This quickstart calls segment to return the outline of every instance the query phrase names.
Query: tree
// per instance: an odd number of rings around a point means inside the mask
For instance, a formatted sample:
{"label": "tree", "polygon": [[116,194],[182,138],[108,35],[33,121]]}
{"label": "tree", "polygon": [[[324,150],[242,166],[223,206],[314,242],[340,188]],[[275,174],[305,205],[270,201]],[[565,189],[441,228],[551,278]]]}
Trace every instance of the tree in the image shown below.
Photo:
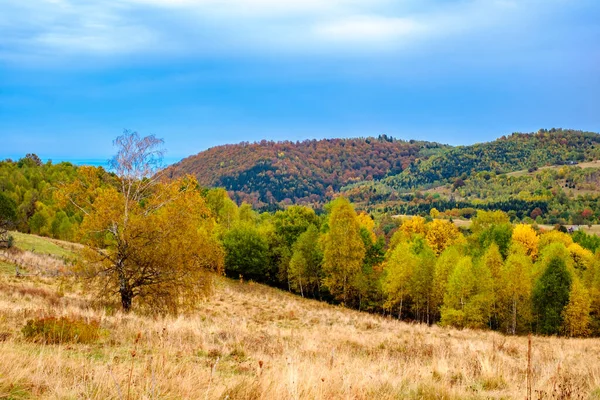
{"label": "tree", "polygon": [[291,288],[291,283],[289,277],[289,269],[293,251],[292,247],[301,235],[312,225],[319,227],[319,219],[313,210],[310,207],[294,205],[284,210],[277,211],[272,218],[275,232],[279,243],[275,250],[279,255],[278,276],[280,282],[287,282],[289,290]]}
{"label": "tree", "polygon": [[447,286],[447,291],[445,296],[441,314],[441,324],[455,326],[461,328],[483,328],[487,326],[490,318],[492,305],[494,300],[491,280],[491,273],[485,264],[481,263],[473,263],[471,257],[463,257],[459,262],[450,276]]}
{"label": "tree", "polygon": [[441,254],[447,247],[460,242],[464,239],[457,227],[453,223],[446,220],[441,220],[437,219],[427,225],[427,232],[425,237],[429,246],[434,252],[437,255]]}
{"label": "tree", "polygon": [[268,255],[269,248],[267,240],[252,223],[244,222],[240,222],[225,234],[223,238],[223,245],[225,249],[225,271],[228,276],[235,278],[242,277],[260,282],[267,282],[269,279],[268,268],[269,264]]}
{"label": "tree", "polygon": [[[88,246],[83,252],[83,262],[78,269],[79,274],[97,284],[100,294],[108,297],[119,296],[123,311],[130,312],[135,300],[153,312],[167,312],[176,313],[185,308],[192,308],[212,290],[212,279],[207,271],[221,272],[223,267],[223,252],[213,236],[212,231],[215,221],[197,189],[198,185],[194,178],[188,177],[171,182],[161,182],[157,173],[162,152],[158,148],[163,142],[153,136],[141,137],[135,132],[126,131],[114,141],[118,151],[111,164],[118,177],[116,186],[101,187],[92,174],[86,185],[79,183],[65,187],[64,196],[81,209],[85,215],[81,226],[82,242]],[[74,188],[85,189],[83,193],[72,192]],[[87,200],[78,204],[77,200]]]}
{"label": "tree", "polygon": [[513,231],[512,238],[513,242],[521,243],[525,248],[528,256],[530,256],[534,260],[536,259],[538,252],[539,236],[538,238],[537,234],[530,225],[523,224],[519,224],[515,226]]}
{"label": "tree", "polygon": [[518,331],[518,322],[523,321],[527,322],[529,317],[531,289],[532,285],[531,280],[532,267],[530,258],[524,254],[516,252],[510,255],[502,267],[501,266],[498,293],[499,303],[504,311],[502,320],[506,328],[506,332],[515,335]]}
{"label": "tree", "polygon": [[360,228],[355,211],[350,203],[345,198],[341,197],[331,202],[331,211],[328,221],[329,231],[324,236],[323,242],[324,256],[323,260],[324,282],[332,294],[345,303],[349,300],[351,284],[356,275],[360,273],[365,253],[365,247],[360,234]]}
{"label": "tree", "polygon": [[537,331],[542,334],[550,335],[559,333],[563,323],[563,311],[566,305],[568,304],[572,279],[569,273],[564,259],[554,255],[549,261],[545,270],[534,286],[533,295],[533,306],[537,321]]}
{"label": "tree", "polygon": [[442,306],[445,294],[447,290],[447,285],[449,278],[458,262],[460,261],[461,255],[456,247],[449,247],[440,255],[436,262],[434,270],[432,302],[432,308],[439,316],[440,307]]}
{"label": "tree", "polygon": [[290,263],[289,277],[292,285],[295,289],[299,291],[304,298],[305,293],[313,293],[314,298],[316,294],[320,296],[321,291],[320,284],[322,277],[322,271],[321,266],[323,255],[319,247],[319,232],[315,225],[310,225],[306,231],[299,236],[297,241],[293,246],[293,254]]}
{"label": "tree", "polygon": [[230,229],[233,224],[238,220],[238,207],[229,197],[226,191],[222,188],[216,188],[208,191],[206,198],[207,204],[216,218],[218,223],[224,227],[224,229]]}
{"label": "tree", "polygon": [[387,299],[385,305],[390,310],[398,305],[398,318],[402,320],[402,314],[405,302],[409,294],[413,275],[419,263],[419,258],[411,249],[409,243],[403,242],[393,249],[384,267],[384,275],[382,285],[382,289]]}
{"label": "tree", "polygon": [[15,222],[17,214],[15,202],[10,198],[0,192],[0,247],[8,247],[11,241],[10,236],[8,232],[10,228],[11,229]]}
{"label": "tree", "polygon": [[431,306],[432,301],[434,273],[436,260],[435,254],[423,238],[418,237],[412,242],[411,251],[418,256],[418,262],[412,273],[410,289],[409,291],[413,302],[413,310],[415,313],[416,320],[429,324],[431,320],[431,313],[433,309]]}
{"label": "tree", "polygon": [[563,321],[562,332],[567,336],[574,337],[585,336],[589,335],[590,331],[589,327],[590,323],[590,316],[591,302],[588,290],[587,290],[579,279],[574,279],[569,296],[569,301],[562,313]]}

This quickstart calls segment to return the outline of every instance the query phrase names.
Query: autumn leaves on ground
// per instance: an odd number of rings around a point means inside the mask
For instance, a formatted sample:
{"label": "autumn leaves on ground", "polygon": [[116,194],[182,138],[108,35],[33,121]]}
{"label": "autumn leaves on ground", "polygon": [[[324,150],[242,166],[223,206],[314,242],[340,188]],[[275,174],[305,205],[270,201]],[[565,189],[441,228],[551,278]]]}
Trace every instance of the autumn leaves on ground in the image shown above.
{"label": "autumn leaves on ground", "polygon": [[[32,236],[18,236],[51,254],[32,258],[27,250],[13,252],[13,261],[21,265],[22,277],[16,277],[14,265],[3,262],[0,277],[0,398],[21,399],[31,398],[154,399],[175,398],[214,399],[321,399],[344,398],[354,399],[429,398],[449,399],[468,398],[525,398],[527,394],[528,348],[527,337],[507,337],[494,332],[459,330],[406,323],[309,300],[261,285],[215,277],[215,292],[196,313],[175,317],[151,317],[136,313],[125,314],[107,308],[85,294],[74,280],[43,277],[42,269],[35,269],[33,263],[43,260],[62,263],[66,258],[57,244]],[[532,399],[566,398],[585,399],[600,397],[600,342],[596,339],[566,339],[533,337],[531,363]],[[65,317],[59,344],[42,343],[27,334],[27,321],[51,316],[59,319]],[[69,324],[83,323],[97,330],[92,334],[80,331],[81,338],[69,336]]]}

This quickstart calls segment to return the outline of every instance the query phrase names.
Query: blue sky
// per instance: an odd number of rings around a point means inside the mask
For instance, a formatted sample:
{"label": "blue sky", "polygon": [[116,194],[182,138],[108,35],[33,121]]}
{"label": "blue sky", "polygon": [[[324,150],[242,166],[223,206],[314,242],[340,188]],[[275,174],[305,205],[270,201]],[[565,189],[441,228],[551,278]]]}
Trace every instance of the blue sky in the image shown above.
{"label": "blue sky", "polygon": [[113,152],[111,141],[125,128],[164,138],[169,160],[175,160],[219,144],[266,139],[281,140],[333,137],[375,136],[383,133],[405,139],[423,139],[459,145],[485,141],[516,131],[534,131],[540,128],[561,127],[600,131],[600,2],[596,0],[112,0],[0,0],[0,158],[19,157],[31,151],[50,159],[108,158]]}

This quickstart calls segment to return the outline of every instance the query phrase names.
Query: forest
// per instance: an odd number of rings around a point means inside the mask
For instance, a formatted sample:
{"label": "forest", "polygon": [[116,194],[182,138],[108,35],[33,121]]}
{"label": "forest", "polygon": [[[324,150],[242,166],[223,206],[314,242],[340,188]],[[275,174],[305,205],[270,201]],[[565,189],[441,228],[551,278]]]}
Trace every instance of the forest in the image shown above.
{"label": "forest", "polygon": [[[292,205],[276,212],[258,211],[245,201],[238,205],[224,188],[205,188],[192,176],[170,179],[159,173],[150,178],[147,170],[135,169],[144,162],[121,163],[111,174],[100,168],[43,163],[34,154],[17,161],[6,160],[0,164],[0,221],[14,230],[82,243],[87,246],[71,272],[91,281],[100,295],[119,302],[124,310],[139,308],[174,313],[197,306],[210,289],[205,273],[223,274],[236,279],[264,283],[307,297],[361,310],[425,324],[495,330],[508,334],[536,333],[545,335],[600,336],[600,238],[580,231],[569,234],[560,224],[553,230],[545,230],[535,225],[513,220],[501,207],[472,209],[472,226],[460,229],[432,204],[419,210],[424,216],[397,217],[390,213],[371,214],[358,210],[344,196],[336,196],[318,213],[306,205]],[[124,143],[129,140],[150,149],[161,141],[129,134],[119,138]],[[548,210],[542,202],[534,204],[544,215]],[[190,296],[173,296],[176,291]]]}
{"label": "forest", "polygon": [[[600,159],[600,135],[596,133],[553,128],[548,130],[542,129],[534,133],[515,133],[491,142],[457,147],[413,140],[404,141],[385,135],[373,138],[310,140],[299,142],[275,142],[265,141],[214,147],[183,160],[167,169],[167,176],[177,177],[192,173],[204,187],[224,187],[238,204],[245,202],[262,211],[275,211],[293,204],[304,204],[320,209],[340,191],[351,189],[369,200],[369,205],[396,202],[404,193],[421,192],[440,186],[450,185],[459,188],[468,180],[482,174],[498,177],[521,170],[535,170],[546,166],[563,165],[571,166],[583,162]],[[493,195],[492,201],[504,201],[511,195],[516,198],[519,193],[509,193],[512,189],[527,184],[510,182],[511,189],[504,189],[502,196],[496,196],[495,187],[488,186],[488,193],[473,191],[473,198],[452,194],[456,199],[485,200]],[[537,190],[558,190],[546,182],[528,194],[528,198],[538,195]],[[561,188],[568,194],[573,183],[566,181]]]}
{"label": "forest", "polygon": [[198,154],[187,158],[168,168],[167,173],[168,177],[177,177],[189,174],[196,176],[201,185],[208,187],[222,187],[229,191],[233,199],[239,203],[244,201],[264,210],[281,208],[293,203],[311,204],[321,206],[337,192],[341,187],[353,182],[376,180],[401,172],[412,162],[418,158],[428,157],[448,147],[437,143],[410,140],[405,142],[385,135],[374,138],[309,140],[299,142],[272,142],[264,140],[257,143],[244,143],[214,147]]}

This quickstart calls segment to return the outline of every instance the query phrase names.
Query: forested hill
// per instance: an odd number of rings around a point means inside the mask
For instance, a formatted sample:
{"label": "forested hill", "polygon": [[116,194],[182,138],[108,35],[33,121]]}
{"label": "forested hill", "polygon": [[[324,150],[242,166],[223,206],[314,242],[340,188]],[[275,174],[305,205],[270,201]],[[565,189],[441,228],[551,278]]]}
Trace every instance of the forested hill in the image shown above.
{"label": "forested hill", "polygon": [[170,167],[167,171],[168,177],[176,177],[188,173],[197,176],[200,184],[211,187],[223,187],[232,192],[235,200],[239,202],[246,201],[256,206],[262,207],[284,203],[323,203],[344,185],[359,181],[378,180],[401,172],[416,159],[425,159],[449,147],[436,143],[417,141],[402,141],[382,135],[377,138],[310,140],[299,142],[286,141],[282,142],[262,141],[258,143],[245,142],[233,145],[218,146],[189,157]]}
{"label": "forested hill", "polygon": [[473,173],[484,171],[503,173],[539,167],[547,165],[566,164],[596,159],[600,159],[600,134],[596,133],[571,130],[556,129],[546,130],[542,129],[536,133],[514,133],[491,142],[453,148],[427,159],[421,159],[417,160],[399,174],[395,176],[388,177],[382,181],[397,190],[410,189],[423,186],[453,182],[460,178],[465,179]]}

